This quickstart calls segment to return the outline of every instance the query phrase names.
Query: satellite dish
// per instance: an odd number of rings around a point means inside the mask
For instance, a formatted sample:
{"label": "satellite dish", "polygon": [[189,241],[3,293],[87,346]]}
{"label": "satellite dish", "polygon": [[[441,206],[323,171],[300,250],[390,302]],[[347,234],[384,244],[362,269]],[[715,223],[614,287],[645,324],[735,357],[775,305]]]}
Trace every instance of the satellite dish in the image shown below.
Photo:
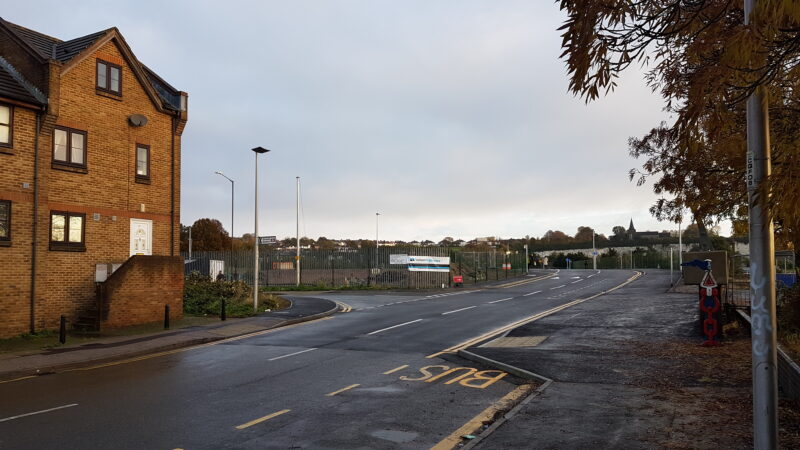
{"label": "satellite dish", "polygon": [[140,127],[146,125],[148,121],[148,120],[144,115],[138,114],[134,114],[130,116],[129,116],[128,120],[132,126]]}

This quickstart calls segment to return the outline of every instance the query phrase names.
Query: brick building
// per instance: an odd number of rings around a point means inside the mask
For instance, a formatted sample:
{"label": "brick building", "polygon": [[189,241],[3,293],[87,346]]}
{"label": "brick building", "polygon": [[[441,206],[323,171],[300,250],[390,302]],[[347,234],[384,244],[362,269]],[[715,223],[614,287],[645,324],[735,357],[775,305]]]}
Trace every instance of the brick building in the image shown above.
{"label": "brick building", "polygon": [[[137,59],[117,28],[111,28],[65,42],[0,19],[0,216],[0,338],[35,330],[56,328],[61,314],[76,323],[87,317],[114,327],[163,318],[164,304],[170,304],[173,316],[182,315],[182,264],[179,255],[180,138],[187,120],[187,94],[175,89]],[[96,284],[98,265],[122,265],[105,283]]]}

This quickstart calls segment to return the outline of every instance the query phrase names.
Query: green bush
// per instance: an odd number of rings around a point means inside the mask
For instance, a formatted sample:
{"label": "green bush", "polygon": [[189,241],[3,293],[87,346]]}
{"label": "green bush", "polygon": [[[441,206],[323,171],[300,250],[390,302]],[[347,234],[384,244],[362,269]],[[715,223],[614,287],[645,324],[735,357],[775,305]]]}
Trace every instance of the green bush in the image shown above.
{"label": "green bush", "polygon": [[222,299],[226,300],[226,314],[231,317],[245,317],[254,315],[251,299],[252,295],[252,289],[242,281],[214,281],[209,277],[194,271],[185,279],[184,296],[184,313],[191,315],[219,315]]}

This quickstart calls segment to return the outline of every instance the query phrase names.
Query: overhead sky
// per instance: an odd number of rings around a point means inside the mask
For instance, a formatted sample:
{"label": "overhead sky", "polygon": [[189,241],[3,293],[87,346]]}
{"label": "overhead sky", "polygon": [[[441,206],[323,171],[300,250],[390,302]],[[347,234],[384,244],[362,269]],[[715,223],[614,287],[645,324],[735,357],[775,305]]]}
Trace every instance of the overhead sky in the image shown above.
{"label": "overhead sky", "polygon": [[111,2],[20,1],[4,3],[2,15],[7,20],[65,40],[114,26],[118,27],[138,58],[178,89],[189,92],[189,122],[183,134],[181,220],[185,225],[205,217],[217,218],[230,230],[230,183],[213,171],[222,171],[235,181],[235,234],[252,233],[254,218],[254,146],[263,146],[273,151],[260,157],[260,234],[282,237],[295,234],[295,177],[301,177],[302,193],[301,234],[316,238],[374,238],[378,211],[380,239],[421,239],[540,236],[550,228],[574,234],[578,226],[593,226],[602,234],[633,219],[638,230],[675,229],[675,224],[656,222],[647,210],[657,197],[647,188],[628,181],[627,171],[641,164],[628,156],[627,138],[643,134],[666,118],[660,98],[645,86],[640,71],[628,71],[614,94],[587,105],[567,92],[568,81],[557,29],[565,18],[553,1],[389,0],[243,1],[119,1]]}

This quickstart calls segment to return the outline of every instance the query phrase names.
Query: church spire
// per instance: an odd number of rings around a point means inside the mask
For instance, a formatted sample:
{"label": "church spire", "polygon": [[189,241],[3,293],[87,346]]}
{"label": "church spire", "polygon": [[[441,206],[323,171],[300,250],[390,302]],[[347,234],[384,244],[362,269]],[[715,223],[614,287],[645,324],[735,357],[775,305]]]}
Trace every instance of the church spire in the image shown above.
{"label": "church spire", "polygon": [[633,224],[632,218],[631,217],[629,228],[627,231],[630,232],[634,232],[636,231]]}

